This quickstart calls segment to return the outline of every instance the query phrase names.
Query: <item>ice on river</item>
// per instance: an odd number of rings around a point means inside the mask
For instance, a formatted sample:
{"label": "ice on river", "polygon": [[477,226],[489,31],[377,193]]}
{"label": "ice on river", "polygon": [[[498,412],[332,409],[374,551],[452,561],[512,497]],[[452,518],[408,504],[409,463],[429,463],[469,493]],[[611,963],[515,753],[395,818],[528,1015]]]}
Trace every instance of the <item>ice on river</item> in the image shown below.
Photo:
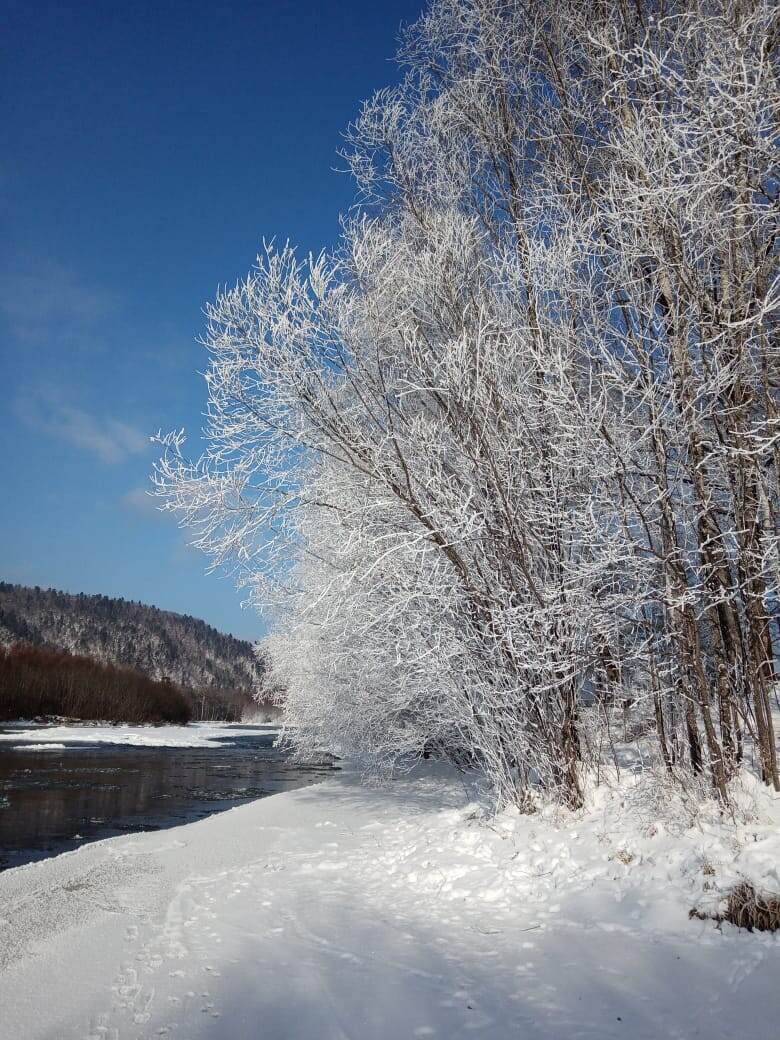
{"label": "ice on river", "polygon": [[[57,725],[37,726],[27,723],[3,724],[3,730],[0,734],[0,742],[14,744],[14,750],[41,750],[45,745],[60,749],[77,744],[106,744],[151,747],[183,747],[192,748],[221,746],[226,740],[240,732],[241,724],[229,723],[191,723],[185,726],[103,725]],[[252,733],[262,729],[273,733],[277,727],[260,725],[253,723],[251,727]]]}

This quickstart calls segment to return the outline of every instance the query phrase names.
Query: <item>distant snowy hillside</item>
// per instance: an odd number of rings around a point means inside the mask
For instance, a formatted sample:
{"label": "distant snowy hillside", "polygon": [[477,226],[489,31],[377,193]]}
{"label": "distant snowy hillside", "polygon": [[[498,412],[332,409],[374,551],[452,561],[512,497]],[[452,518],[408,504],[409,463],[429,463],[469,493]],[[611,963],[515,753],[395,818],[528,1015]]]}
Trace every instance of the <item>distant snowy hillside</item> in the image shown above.
{"label": "distant snowy hillside", "polygon": [[167,676],[174,682],[188,687],[250,690],[261,676],[263,669],[256,659],[250,643],[220,632],[198,619],[135,602],[98,595],[70,594],[50,589],[33,588],[0,582],[0,647],[18,643],[59,648],[107,662],[132,667],[155,679]]}

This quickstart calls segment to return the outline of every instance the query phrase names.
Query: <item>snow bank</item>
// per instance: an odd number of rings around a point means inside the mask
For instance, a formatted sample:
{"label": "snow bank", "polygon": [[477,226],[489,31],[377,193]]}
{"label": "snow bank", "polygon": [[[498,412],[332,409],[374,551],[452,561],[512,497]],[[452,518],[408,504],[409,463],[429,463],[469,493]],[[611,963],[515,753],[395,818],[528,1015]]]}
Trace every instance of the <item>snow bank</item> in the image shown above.
{"label": "snow bank", "polygon": [[[630,928],[654,940],[668,935],[691,938],[690,910],[722,911],[731,889],[744,881],[771,898],[780,898],[780,797],[747,774],[737,781],[735,816],[724,816],[716,802],[690,803],[657,777],[661,790],[653,790],[652,778],[624,773],[619,780],[589,786],[586,809],[576,812],[549,806],[530,816],[511,808],[494,817],[478,802],[440,812],[423,840],[415,839],[415,819],[397,828],[395,842],[386,842],[376,858],[389,886],[411,887],[423,898],[435,896],[437,902],[490,907],[510,917],[519,900],[536,911],[536,929],[548,928],[566,904],[580,908],[568,911],[567,924],[596,929]],[[780,936],[766,939],[780,954]],[[724,923],[720,933],[739,931]],[[714,924],[708,924],[705,934],[711,938]]]}
{"label": "snow bank", "polygon": [[315,787],[275,796],[166,832],[112,838],[55,858],[0,874],[0,995],[2,1040],[125,1040],[163,1036],[207,1040],[248,1040],[261,1034],[271,1040],[402,1040],[419,1037],[506,1040],[656,1040],[660,1037],[777,1040],[779,937],[688,918],[691,901],[740,870],[770,870],[763,857],[777,833],[779,802],[755,790],[737,822],[699,811],[695,816],[637,793],[631,779],[589,791],[589,809],[576,814],[549,810],[528,817],[509,811],[492,818],[460,782],[435,767],[414,777],[373,789],[344,774]]}

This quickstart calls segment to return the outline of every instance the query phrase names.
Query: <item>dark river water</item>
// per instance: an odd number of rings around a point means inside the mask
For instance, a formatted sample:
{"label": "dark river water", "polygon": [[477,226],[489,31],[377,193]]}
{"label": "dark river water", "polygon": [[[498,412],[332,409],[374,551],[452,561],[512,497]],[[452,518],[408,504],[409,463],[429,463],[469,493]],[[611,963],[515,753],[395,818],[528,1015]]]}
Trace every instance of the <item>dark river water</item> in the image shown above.
{"label": "dark river water", "polygon": [[333,771],[331,765],[290,763],[285,753],[273,747],[274,733],[238,724],[221,729],[219,747],[143,747],[87,743],[68,744],[66,750],[18,750],[25,743],[37,743],[33,738],[0,743],[0,870],[75,848],[85,842],[129,832],[160,829],[195,820],[245,802],[318,782]]}

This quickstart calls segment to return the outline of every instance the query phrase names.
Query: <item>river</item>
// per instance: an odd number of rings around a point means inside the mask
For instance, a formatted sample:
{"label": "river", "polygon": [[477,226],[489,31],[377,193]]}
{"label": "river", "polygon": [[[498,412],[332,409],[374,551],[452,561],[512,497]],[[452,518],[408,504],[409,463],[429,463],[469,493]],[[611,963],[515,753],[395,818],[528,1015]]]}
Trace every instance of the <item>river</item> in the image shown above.
{"label": "river", "polygon": [[[156,830],[189,822],[258,798],[318,782],[332,771],[332,765],[292,763],[285,752],[273,747],[276,734],[266,728],[241,724],[219,726],[207,746],[138,746],[90,741],[90,730],[71,727],[65,747],[55,744],[46,748],[36,741],[52,734],[43,727],[25,730],[21,738],[12,729],[0,726],[0,870],[67,851],[90,841],[134,831]],[[185,738],[192,730],[182,728]]]}

